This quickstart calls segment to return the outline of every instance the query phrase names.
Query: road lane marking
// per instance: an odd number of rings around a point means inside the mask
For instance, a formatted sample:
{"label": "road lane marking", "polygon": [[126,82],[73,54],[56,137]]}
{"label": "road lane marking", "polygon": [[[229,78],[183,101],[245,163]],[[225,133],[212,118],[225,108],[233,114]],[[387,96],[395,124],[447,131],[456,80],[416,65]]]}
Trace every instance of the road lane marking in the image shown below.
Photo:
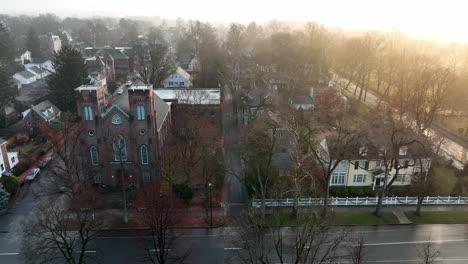
{"label": "road lane marking", "polygon": [[374,243],[364,244],[364,246],[379,246],[390,245],[409,244],[413,244],[432,243],[437,243],[456,242],[461,242],[468,241],[468,239],[454,239],[450,240],[433,240],[415,241],[396,242],[377,243]]}
{"label": "road lane marking", "polygon": [[4,256],[15,255],[19,255],[19,253],[0,253],[0,256]]}

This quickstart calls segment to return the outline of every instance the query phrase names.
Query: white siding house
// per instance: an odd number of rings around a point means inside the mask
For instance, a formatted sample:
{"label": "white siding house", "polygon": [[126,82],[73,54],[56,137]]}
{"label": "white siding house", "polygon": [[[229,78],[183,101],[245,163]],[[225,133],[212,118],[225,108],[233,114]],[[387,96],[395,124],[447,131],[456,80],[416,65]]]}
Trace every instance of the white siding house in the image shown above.
{"label": "white siding house", "polygon": [[177,67],[176,71],[167,77],[164,81],[164,88],[176,88],[180,87],[187,88],[192,86],[190,73],[188,73],[180,67]]}

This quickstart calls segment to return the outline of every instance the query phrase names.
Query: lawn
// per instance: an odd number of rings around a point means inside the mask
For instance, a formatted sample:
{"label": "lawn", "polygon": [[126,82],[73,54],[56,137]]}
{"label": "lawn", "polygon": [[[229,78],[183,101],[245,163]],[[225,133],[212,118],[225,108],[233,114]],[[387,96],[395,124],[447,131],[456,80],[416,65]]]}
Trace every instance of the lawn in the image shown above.
{"label": "lawn", "polygon": [[410,211],[411,212],[405,212],[406,216],[414,223],[421,224],[468,224],[468,211],[441,211],[421,212],[421,216],[416,216],[414,212]]}
{"label": "lawn", "polygon": [[26,153],[28,152],[36,146],[32,144],[23,144],[25,145],[21,145],[16,147],[11,151],[15,152]]}
{"label": "lawn", "polygon": [[[395,215],[390,212],[382,212],[382,217],[376,217],[373,213],[369,212],[335,212],[332,216],[331,214],[326,222],[329,224],[334,224],[338,225],[347,224],[398,224],[399,222]],[[291,226],[296,225],[297,222],[306,221],[308,220],[305,218],[300,219],[299,221],[294,219],[288,214],[276,214],[274,215],[267,215],[264,220],[259,219],[260,222],[265,225],[282,226]]]}
{"label": "lawn", "polygon": [[337,212],[330,218],[329,223],[334,224],[398,224],[399,222],[397,218],[393,213],[389,212],[382,212],[380,217],[375,216],[372,212]]}

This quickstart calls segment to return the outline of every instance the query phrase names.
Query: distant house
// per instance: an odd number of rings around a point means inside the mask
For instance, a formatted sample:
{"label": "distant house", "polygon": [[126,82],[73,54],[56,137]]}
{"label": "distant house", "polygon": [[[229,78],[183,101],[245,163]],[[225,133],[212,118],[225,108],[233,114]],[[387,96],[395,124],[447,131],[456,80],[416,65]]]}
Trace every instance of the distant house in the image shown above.
{"label": "distant house", "polygon": [[27,62],[31,62],[32,61],[31,52],[27,50],[24,53],[19,56],[19,58],[15,58],[15,62],[19,63],[19,64],[23,65]]}
{"label": "distant house", "polygon": [[13,77],[14,81],[20,86],[25,84],[29,84],[35,82],[37,79],[37,75],[27,70],[25,70],[14,74]]}
{"label": "distant house", "polygon": [[181,62],[180,67],[186,71],[191,74],[200,72],[202,70],[201,63],[198,57],[198,56],[194,55],[196,56],[190,57],[192,58],[184,62]]}
{"label": "distant house", "polygon": [[180,67],[177,67],[176,71],[167,77],[164,81],[164,88],[187,88],[192,86],[191,78],[190,74]]}
{"label": "distant house", "polygon": [[327,88],[317,93],[317,94],[314,98],[314,102],[318,110],[328,113],[334,113],[345,110],[349,109],[349,102],[347,97],[333,87],[333,84],[329,84]]}
{"label": "distant house", "polygon": [[48,57],[52,57],[53,56],[61,50],[62,46],[61,42],[60,37],[52,34],[53,33],[47,33],[49,34],[41,35],[39,37],[39,41],[42,54]]}
{"label": "distant house", "polygon": [[18,164],[18,152],[7,152],[7,142],[1,138],[0,139],[0,177],[1,177],[8,174],[8,172]]}
{"label": "distant house", "polygon": [[116,79],[125,80],[130,72],[130,56],[133,52],[132,48],[124,47],[117,47],[113,48],[109,47],[104,47],[100,48],[96,47],[87,47],[82,50],[83,52],[83,56],[85,59],[88,66],[88,73],[91,74],[98,72],[102,74],[106,74],[106,77],[110,80]]}
{"label": "distant house", "polygon": [[25,64],[24,66],[27,70],[28,69],[35,66],[41,69],[43,73],[48,72],[49,74],[55,72],[52,61],[51,60],[47,60],[39,61],[34,60],[34,62]]}
{"label": "distant house", "polygon": [[23,112],[23,129],[27,130],[37,126],[45,124],[49,124],[52,122],[57,120],[61,116],[61,111],[53,104],[47,100],[33,106],[29,109]]}

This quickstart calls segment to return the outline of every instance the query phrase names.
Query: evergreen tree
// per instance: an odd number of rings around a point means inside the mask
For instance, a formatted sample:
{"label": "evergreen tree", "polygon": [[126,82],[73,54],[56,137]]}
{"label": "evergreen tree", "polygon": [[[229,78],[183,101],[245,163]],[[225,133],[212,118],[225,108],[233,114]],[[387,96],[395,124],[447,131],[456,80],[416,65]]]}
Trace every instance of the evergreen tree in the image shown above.
{"label": "evergreen tree", "polygon": [[76,107],[74,95],[74,89],[84,84],[89,84],[87,68],[80,52],[79,51],[68,46],[65,46],[53,59],[53,65],[55,69],[55,74],[48,80],[49,87],[52,92],[52,100],[58,108],[65,112],[65,111],[76,112]]}
{"label": "evergreen tree", "polygon": [[27,50],[31,52],[31,56],[34,58],[42,58],[41,53],[39,39],[37,34],[33,27],[31,26],[28,31],[26,47]]}
{"label": "evergreen tree", "polygon": [[[10,67],[14,64],[15,52],[15,46],[13,38],[9,30],[5,24],[1,21],[0,22],[0,66]],[[8,68],[9,72],[14,70],[9,68]]]}
{"label": "evergreen tree", "polygon": [[0,208],[1,208],[5,207],[8,203],[10,197],[10,193],[9,193],[4,189],[2,184],[0,182]]}
{"label": "evergreen tree", "polygon": [[6,121],[3,117],[5,112],[5,107],[7,107],[14,99],[17,94],[17,89],[15,84],[7,71],[5,67],[0,66],[0,119],[1,119],[0,123],[2,126],[6,126]]}

